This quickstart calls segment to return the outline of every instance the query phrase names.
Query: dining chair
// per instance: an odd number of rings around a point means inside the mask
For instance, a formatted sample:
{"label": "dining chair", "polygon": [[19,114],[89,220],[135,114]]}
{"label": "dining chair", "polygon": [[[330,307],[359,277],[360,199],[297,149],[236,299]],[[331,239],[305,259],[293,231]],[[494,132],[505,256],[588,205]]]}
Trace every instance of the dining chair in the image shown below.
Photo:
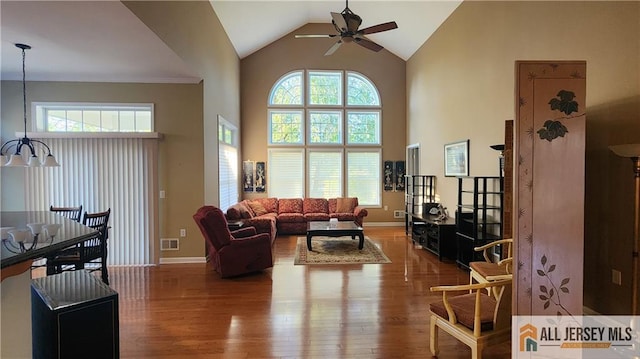
{"label": "dining chair", "polygon": [[83,206],[81,205],[77,207],[58,207],[51,205],[50,207],[50,211],[58,213],[63,216],[73,220],[77,222],[80,222],[82,216],[82,212]]}
{"label": "dining chair", "polygon": [[56,274],[66,270],[74,270],[85,269],[86,265],[91,265],[87,269],[91,271],[101,270],[101,276],[102,280],[105,284],[109,284],[107,264],[107,248],[108,232],[109,228],[108,223],[111,210],[109,209],[104,212],[91,213],[85,212],[82,222],[84,225],[97,230],[97,233],[92,237],[72,247],[64,249],[47,258],[47,275]]}
{"label": "dining chair", "polygon": [[[474,261],[469,263],[470,273],[470,284],[477,283],[483,283],[495,280],[506,278],[512,275],[513,255],[512,251],[513,239],[504,239],[491,242],[485,245],[473,248],[477,252],[483,251],[483,255],[484,261]],[[494,262],[491,257],[494,250],[498,245],[502,245],[505,256],[503,259]]]}
{"label": "dining chair", "polygon": [[[511,337],[511,307],[512,279],[508,278],[489,282],[463,285],[439,286],[429,288],[433,292],[443,292],[442,300],[430,304],[430,348],[432,355],[437,357],[439,352],[439,329],[443,330],[471,348],[472,359],[481,359],[484,347],[508,341]],[[456,295],[451,293],[465,291],[468,294]],[[487,290],[495,295],[486,294]]]}

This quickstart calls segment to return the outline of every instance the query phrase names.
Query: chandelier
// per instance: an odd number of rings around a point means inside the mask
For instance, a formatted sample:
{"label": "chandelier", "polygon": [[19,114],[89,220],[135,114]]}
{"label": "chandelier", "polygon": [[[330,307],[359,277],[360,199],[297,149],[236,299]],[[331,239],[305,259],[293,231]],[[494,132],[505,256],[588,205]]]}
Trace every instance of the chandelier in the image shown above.
{"label": "chandelier", "polygon": [[[49,167],[55,167],[60,165],[52,154],[50,148],[43,141],[27,138],[26,89],[25,66],[25,50],[31,49],[31,46],[19,43],[14,45],[22,51],[22,66],[23,106],[24,137],[5,142],[0,148],[0,166],[13,167],[38,167],[42,166]],[[42,163],[37,155],[38,150],[47,155]],[[24,160],[22,149],[28,150],[29,157],[28,162]]]}

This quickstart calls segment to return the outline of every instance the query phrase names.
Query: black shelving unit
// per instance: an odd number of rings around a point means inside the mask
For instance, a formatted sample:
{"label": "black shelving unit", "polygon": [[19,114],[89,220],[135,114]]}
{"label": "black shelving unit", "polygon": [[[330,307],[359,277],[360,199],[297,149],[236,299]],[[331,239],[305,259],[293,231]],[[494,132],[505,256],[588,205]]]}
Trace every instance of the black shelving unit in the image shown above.
{"label": "black shelving unit", "polygon": [[409,235],[409,231],[412,224],[414,215],[422,215],[423,207],[424,203],[436,203],[435,194],[436,176],[432,175],[405,175],[405,233]]}
{"label": "black shelving unit", "polygon": [[468,269],[469,262],[483,260],[482,252],[476,252],[472,249],[502,238],[503,205],[503,177],[485,176],[483,177],[458,177],[458,197],[456,215],[456,236],[457,254],[456,263],[461,267]]}

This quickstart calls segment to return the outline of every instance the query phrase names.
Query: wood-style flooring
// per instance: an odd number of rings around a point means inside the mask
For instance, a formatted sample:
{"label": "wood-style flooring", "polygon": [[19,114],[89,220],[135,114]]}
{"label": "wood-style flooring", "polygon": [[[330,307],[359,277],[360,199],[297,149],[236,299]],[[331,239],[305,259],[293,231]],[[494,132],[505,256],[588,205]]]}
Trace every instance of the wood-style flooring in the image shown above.
{"label": "wood-style flooring", "polygon": [[[440,262],[435,255],[414,246],[404,232],[404,227],[365,227],[365,234],[385,252],[393,263],[387,264],[303,266],[293,264],[297,236],[279,236],[274,244],[275,266],[261,273],[233,279],[222,279],[206,264],[164,265],[153,267],[110,267],[111,285],[119,294],[121,358],[334,358],[430,358],[429,341],[429,303],[440,299],[440,295],[430,293],[429,288],[435,285],[468,283],[468,273],[458,268],[451,260]],[[441,331],[440,358],[471,358],[470,349]],[[485,349],[483,358],[510,359],[510,342]]]}

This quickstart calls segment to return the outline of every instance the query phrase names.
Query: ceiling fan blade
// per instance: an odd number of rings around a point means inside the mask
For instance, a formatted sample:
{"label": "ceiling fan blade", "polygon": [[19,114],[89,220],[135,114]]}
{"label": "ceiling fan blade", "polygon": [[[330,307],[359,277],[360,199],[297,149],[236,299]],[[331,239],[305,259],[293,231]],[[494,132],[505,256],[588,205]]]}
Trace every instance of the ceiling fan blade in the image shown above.
{"label": "ceiling fan blade", "polygon": [[376,25],[358,31],[358,33],[365,34],[363,35],[386,31],[398,28],[398,27],[395,21],[391,21],[393,22],[389,22]]}
{"label": "ceiling fan blade", "polygon": [[378,52],[384,48],[380,45],[370,40],[363,37],[354,37],[354,39],[355,43],[368,49],[373,51]]}
{"label": "ceiling fan blade", "polygon": [[342,14],[341,13],[331,12],[331,14],[333,21],[338,28],[343,32],[347,31],[348,27],[346,22]]}
{"label": "ceiling fan blade", "polygon": [[295,35],[295,38],[332,38],[337,36],[337,34],[299,34]]}
{"label": "ceiling fan blade", "polygon": [[329,49],[324,55],[324,56],[328,56],[333,54],[340,46],[342,44],[342,40],[339,40],[330,48]]}

